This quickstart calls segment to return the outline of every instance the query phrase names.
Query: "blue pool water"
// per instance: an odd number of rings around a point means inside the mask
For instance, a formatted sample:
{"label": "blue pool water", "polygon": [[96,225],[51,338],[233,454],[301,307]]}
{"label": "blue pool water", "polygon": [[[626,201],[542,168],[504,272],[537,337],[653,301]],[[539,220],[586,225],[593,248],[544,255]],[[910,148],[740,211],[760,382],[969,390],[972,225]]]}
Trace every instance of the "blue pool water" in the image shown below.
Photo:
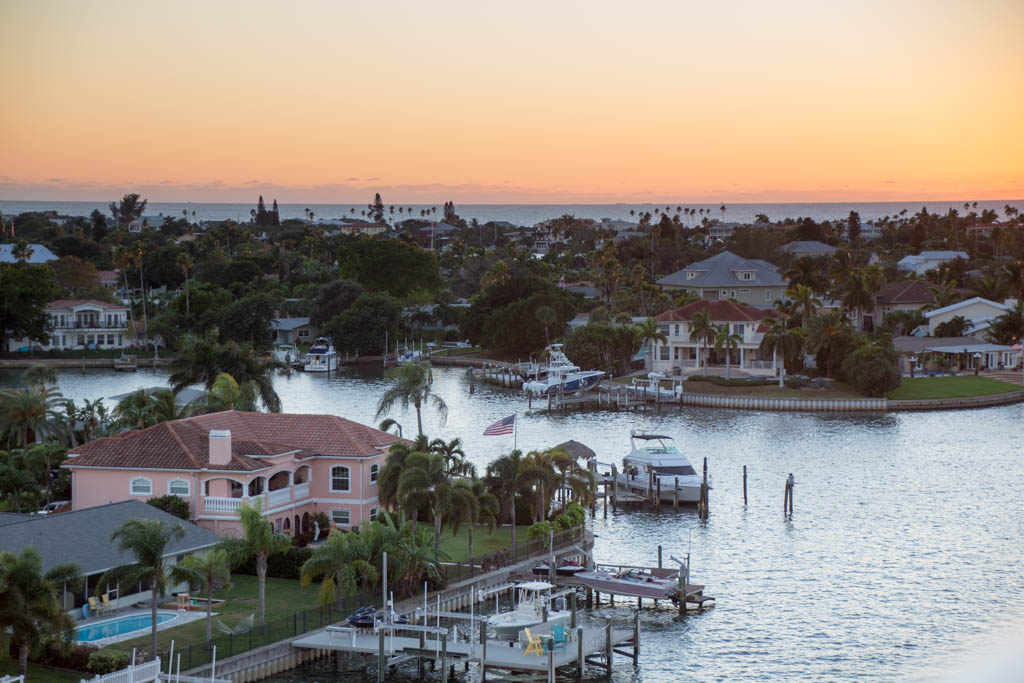
{"label": "blue pool water", "polygon": [[[76,641],[81,642],[91,642],[110,637],[128,634],[133,632],[151,628],[152,622],[152,617],[149,613],[122,617],[82,627],[76,630]],[[158,624],[174,619],[176,614],[168,612],[158,612],[157,617]]]}

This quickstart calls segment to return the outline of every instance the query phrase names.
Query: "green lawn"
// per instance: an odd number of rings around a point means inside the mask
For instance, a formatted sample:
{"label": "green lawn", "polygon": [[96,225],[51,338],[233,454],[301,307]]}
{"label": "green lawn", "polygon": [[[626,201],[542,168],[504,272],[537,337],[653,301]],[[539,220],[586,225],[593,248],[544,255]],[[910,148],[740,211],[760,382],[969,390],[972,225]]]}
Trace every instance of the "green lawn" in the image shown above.
{"label": "green lawn", "polygon": [[[510,527],[495,527],[493,533],[489,532],[486,525],[482,526],[478,525],[474,529],[474,556],[478,557],[512,545]],[[442,551],[450,555],[450,561],[464,561],[469,558],[468,549],[468,526],[463,525],[454,537],[450,532],[444,532],[441,545]],[[530,525],[517,525],[516,537],[517,543],[525,543],[527,539],[526,535]]]}
{"label": "green lawn", "polygon": [[967,376],[936,377],[903,379],[899,387],[888,395],[889,400],[911,400],[967,397],[997,394],[1020,390],[1020,386],[986,377]]}
{"label": "green lawn", "polygon": [[[776,378],[771,385],[723,386],[703,381],[684,381],[684,392],[695,394],[733,396],[751,396],[767,398],[824,399],[851,398],[862,398],[862,396],[846,383],[834,380],[832,389],[824,389],[804,388],[798,389],[786,387],[779,389]],[[621,377],[611,380],[617,383],[631,386],[632,377]],[[662,379],[661,386],[668,389],[672,389],[672,381]]]}
{"label": "green lawn", "polygon": [[[265,616],[267,623],[288,617],[301,610],[316,607],[319,587],[316,583],[303,588],[298,581],[285,579],[267,578],[265,591],[266,603]],[[255,576],[238,574],[232,576],[232,587],[226,591],[214,591],[214,597],[228,600],[223,608],[214,608],[218,618],[231,628],[256,611],[258,583]],[[161,651],[169,649],[171,640],[176,640],[176,648],[184,644],[201,644],[205,638],[205,618],[177,627],[158,631],[158,647]],[[150,651],[150,635],[148,631],[145,636],[109,646],[130,652],[135,647]],[[222,634],[214,624],[213,633],[215,637]]]}
{"label": "green lawn", "polygon": [[[49,667],[29,662],[28,667],[26,681],[32,683],[78,683],[83,678],[91,678],[89,674],[62,669]],[[18,675],[18,662],[8,655],[9,646],[7,637],[0,637],[0,673],[0,677],[7,675]]]}

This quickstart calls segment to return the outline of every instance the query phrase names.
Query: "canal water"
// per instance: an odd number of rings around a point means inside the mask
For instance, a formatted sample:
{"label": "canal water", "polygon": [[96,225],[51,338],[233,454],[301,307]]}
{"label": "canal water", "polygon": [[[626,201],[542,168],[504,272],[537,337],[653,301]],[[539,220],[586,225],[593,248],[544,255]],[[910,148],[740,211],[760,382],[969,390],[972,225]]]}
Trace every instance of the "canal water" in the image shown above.
{"label": "canal water", "polygon": [[[1022,430],[1024,405],[977,410],[895,414],[800,414],[663,408],[662,414],[613,412],[554,415],[528,411],[520,395],[478,382],[472,396],[464,369],[434,368],[434,390],[450,407],[445,425],[431,408],[424,408],[424,427],[430,437],[463,438],[467,455],[479,468],[513,446],[513,437],[483,437],[484,429],[499,418],[518,413],[518,446],[525,451],[575,439],[597,451],[599,460],[619,462],[628,451],[631,428],[671,434],[697,467],[706,455],[713,484],[708,522],[700,522],[694,511],[610,512],[587,521],[596,535],[596,559],[654,565],[659,543],[668,555],[692,554],[692,580],[718,599],[717,608],[681,618],[668,609],[643,611],[642,650],[638,670],[623,657],[616,664],[615,681],[735,680],[930,680],[964,667],[972,681],[1004,641],[1024,633],[1024,546]],[[376,401],[388,384],[378,368],[362,368],[329,377],[299,373],[274,381],[286,412],[331,413],[374,425]],[[132,375],[70,370],[60,374],[60,389],[70,399],[99,398],[165,382],[166,373],[146,369]],[[276,677],[277,682],[364,680],[361,670],[337,671],[331,663],[320,663]],[[781,510],[787,474],[795,475],[795,515],[788,521]],[[624,604],[592,615],[627,619],[631,609]],[[415,414],[393,413],[408,434],[416,432]],[[742,466],[748,466],[749,505],[742,505]],[[15,376],[6,372],[0,382],[9,385]]]}

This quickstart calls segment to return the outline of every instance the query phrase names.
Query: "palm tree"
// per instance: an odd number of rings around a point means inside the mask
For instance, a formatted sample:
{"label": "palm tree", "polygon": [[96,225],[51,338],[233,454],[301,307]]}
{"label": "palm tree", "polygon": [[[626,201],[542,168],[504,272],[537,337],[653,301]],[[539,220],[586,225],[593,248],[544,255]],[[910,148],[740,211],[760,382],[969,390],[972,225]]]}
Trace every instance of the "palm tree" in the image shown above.
{"label": "palm tree", "polygon": [[376,583],[378,572],[372,563],[368,547],[362,533],[332,533],[326,543],[314,549],[312,554],[303,564],[300,570],[301,586],[307,586],[315,580],[320,580],[319,602],[324,606],[335,602],[339,611],[344,609],[343,600],[345,593],[353,591],[359,580],[364,590],[367,583]]}
{"label": "palm tree", "polygon": [[424,435],[419,435],[414,442],[396,441],[389,446],[389,453],[378,475],[378,498],[382,506],[387,509],[396,509],[399,503],[398,492],[399,479],[405,467],[405,462],[409,455],[415,452],[426,453],[430,450],[428,438]]}
{"label": "palm tree", "polygon": [[[768,317],[761,321],[768,328],[763,335],[760,347],[762,353],[771,352],[773,357],[773,365],[779,367],[779,387],[784,387],[785,364],[787,360],[796,357],[802,344],[799,328],[790,328],[783,317]],[[777,359],[780,355],[782,360],[782,364],[780,368]]]}
{"label": "palm tree", "polygon": [[708,354],[708,345],[716,340],[717,330],[715,326],[711,321],[709,311],[696,311],[691,317],[689,323],[689,341],[694,342],[698,341],[703,343],[704,352],[705,372],[707,372]]}
{"label": "palm tree", "polygon": [[783,274],[788,280],[790,289],[794,289],[798,285],[803,285],[809,288],[815,293],[823,292],[827,287],[827,283],[822,274],[822,266],[815,258],[808,256],[804,256],[794,260]]}
{"label": "palm tree", "polygon": [[39,364],[35,364],[26,369],[21,378],[24,383],[29,386],[37,385],[40,390],[44,389],[49,385],[56,386],[58,382],[58,375],[56,369],[52,366]]}
{"label": "palm tree", "polygon": [[56,469],[67,457],[67,449],[58,441],[49,441],[44,443],[36,443],[24,449],[23,454],[26,462],[36,474],[37,480],[42,480],[45,484],[46,495],[45,501],[48,505],[51,501],[51,495],[53,478],[51,475]]}
{"label": "palm tree", "polygon": [[857,312],[858,329],[863,331],[863,313],[873,307],[875,294],[883,282],[880,271],[876,268],[870,267],[856,270],[842,282],[841,290],[843,294],[842,301],[844,307],[848,310]]}
{"label": "palm tree", "polygon": [[464,496],[471,503],[462,507],[453,507],[447,517],[448,525],[456,535],[461,525],[466,523],[468,538],[468,551],[471,562],[474,555],[474,526],[481,522],[487,524],[489,531],[493,531],[500,509],[499,501],[495,496],[486,490],[485,483],[474,475],[469,479],[460,479],[455,481],[453,486],[459,488],[466,489]]}
{"label": "palm tree", "polygon": [[536,521],[543,521],[547,519],[553,497],[561,478],[556,470],[556,460],[562,457],[570,457],[563,449],[548,449],[541,451],[532,451],[526,457],[531,463],[536,473],[533,483],[536,488]]}
{"label": "palm tree", "polygon": [[283,367],[281,363],[260,357],[250,345],[229,341],[223,344],[218,342],[219,329],[210,327],[202,336],[189,333],[184,335],[178,355],[170,364],[171,373],[169,379],[174,393],[194,384],[203,384],[209,392],[221,373],[228,373],[240,386],[250,381],[255,383],[261,401],[269,412],[281,412],[280,398],[272,386],[272,371]]}
{"label": "palm tree", "polygon": [[657,321],[652,318],[648,318],[644,321],[636,325],[634,335],[635,342],[640,345],[650,344],[649,365],[650,370],[654,370],[655,352],[655,342],[660,342],[667,345],[667,337],[659,326]]}
{"label": "palm tree", "polygon": [[112,585],[122,584],[128,586],[144,583],[151,590],[151,654],[155,657],[157,650],[157,607],[165,594],[169,578],[177,583],[188,579],[183,573],[175,573],[164,557],[170,552],[168,546],[182,539],[185,534],[185,527],[179,523],[169,524],[159,519],[133,519],[125,522],[113,533],[110,540],[123,552],[135,557],[137,562],[112,568],[102,575],[97,585],[96,595],[103,593]]}
{"label": "palm tree", "polygon": [[1002,301],[1006,292],[1006,286],[1002,278],[997,275],[986,275],[982,277],[975,279],[971,287],[972,293],[977,296],[993,301]]}
{"label": "palm tree", "polygon": [[192,589],[206,590],[207,596],[206,623],[206,642],[209,646],[212,639],[212,609],[213,593],[216,588],[225,589],[230,587],[231,571],[231,566],[226,550],[219,548],[215,548],[203,553],[186,556],[176,567],[174,573],[175,577],[185,577]]}
{"label": "palm tree", "polygon": [[261,632],[264,628],[265,616],[265,588],[268,558],[273,555],[283,553],[291,547],[291,539],[287,534],[275,533],[271,524],[262,514],[262,500],[258,498],[251,504],[243,502],[239,509],[239,516],[243,530],[243,538],[227,538],[222,542],[235,567],[255,556],[258,585],[258,621]]}
{"label": "palm tree", "polygon": [[247,412],[257,412],[259,408],[260,397],[258,384],[251,380],[240,385],[229,373],[220,373],[212,386],[205,396],[196,399],[187,406],[186,412],[190,415],[198,415],[229,410],[237,410]]}
{"label": "palm tree", "polygon": [[1024,338],[1024,301],[1018,301],[1013,308],[994,320],[988,332],[987,337],[990,342],[1007,345],[1020,343]]}
{"label": "palm tree", "polygon": [[74,621],[64,609],[58,596],[58,586],[77,590],[82,582],[82,575],[77,565],[70,563],[61,563],[43,574],[41,554],[32,546],[23,549],[19,555],[6,551],[0,552],[0,632],[11,632],[13,646],[17,647],[19,672],[21,676],[26,676],[28,655],[32,645],[41,641],[44,633],[57,633],[70,641],[74,627]]}
{"label": "palm tree", "polygon": [[522,452],[514,449],[511,453],[500,457],[487,466],[486,482],[487,488],[501,503],[503,508],[509,511],[511,526],[511,544],[515,548],[516,540],[516,506],[517,498],[527,491],[532,484],[539,478],[540,474],[529,460],[523,457]]}
{"label": "palm tree", "polygon": [[807,322],[814,314],[817,309],[822,306],[821,300],[816,297],[814,291],[809,287],[803,284],[799,284],[794,287],[787,290],[787,295],[792,302],[801,319],[801,326],[805,327]]}
{"label": "palm tree", "polygon": [[928,286],[928,290],[936,300],[922,307],[922,310],[933,310],[946,307],[961,300],[962,297],[954,282],[946,282],[939,286]]}
{"label": "palm tree", "polygon": [[40,433],[54,434],[60,431],[64,423],[58,411],[63,399],[61,394],[57,390],[48,388],[24,388],[0,390],[0,437],[23,448],[28,445],[30,434],[32,442],[38,440]]}
{"label": "palm tree", "polygon": [[27,240],[22,238],[17,238],[11,252],[16,261],[23,264],[28,262],[34,252],[34,248],[29,244]]}
{"label": "palm tree", "polygon": [[826,376],[833,377],[833,366],[838,352],[849,343],[852,333],[852,329],[839,310],[834,310],[824,315],[812,317],[808,323],[807,336],[807,350],[817,355],[820,351],[826,355]]}
{"label": "palm tree", "polygon": [[739,348],[739,343],[742,342],[742,335],[730,331],[730,325],[727,323],[720,326],[716,335],[714,344],[716,351],[720,351],[725,350],[726,368],[726,378],[730,378],[730,363],[732,351]]}
{"label": "palm tree", "polygon": [[476,476],[475,467],[466,458],[461,439],[456,438],[446,443],[443,439],[437,438],[430,442],[430,452],[439,454],[444,458],[445,466],[445,471],[448,476]]}
{"label": "palm tree", "polygon": [[189,280],[189,273],[194,264],[192,257],[188,252],[183,251],[177,258],[177,266],[183,271],[185,278],[186,312],[186,316],[190,315],[190,303]]}
{"label": "palm tree", "polygon": [[434,533],[434,558],[437,563],[440,559],[440,537],[446,515],[452,510],[475,505],[475,497],[463,487],[455,487],[452,481],[445,471],[445,457],[436,453],[431,454],[415,452],[411,454],[407,459],[399,481],[399,497],[408,511],[415,512],[422,504],[427,507],[433,519]]}
{"label": "palm tree", "polygon": [[446,422],[448,408],[444,400],[430,391],[430,363],[406,363],[390,370],[388,375],[395,381],[381,397],[378,402],[376,419],[388,412],[398,403],[405,411],[411,403],[415,408],[417,417],[418,433],[423,434],[421,411],[422,403],[431,402],[440,415],[442,425]]}

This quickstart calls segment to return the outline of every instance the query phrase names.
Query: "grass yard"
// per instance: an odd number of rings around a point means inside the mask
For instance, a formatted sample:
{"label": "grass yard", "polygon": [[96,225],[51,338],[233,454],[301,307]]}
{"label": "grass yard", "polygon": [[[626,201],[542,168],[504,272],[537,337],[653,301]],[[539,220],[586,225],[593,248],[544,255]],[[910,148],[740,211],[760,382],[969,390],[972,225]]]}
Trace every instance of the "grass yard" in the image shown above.
{"label": "grass yard", "polygon": [[[511,533],[508,526],[495,527],[493,533],[489,532],[486,525],[474,527],[474,556],[477,557],[511,546]],[[468,548],[468,525],[462,525],[455,537],[446,531],[442,536],[441,550],[450,556],[450,561],[463,561],[469,559]],[[516,536],[517,543],[525,543],[527,539],[526,535],[530,525],[517,525]]]}
{"label": "grass yard", "polygon": [[889,394],[888,398],[894,400],[911,400],[953,398],[989,395],[1004,393],[1020,390],[1020,386],[986,377],[969,375],[965,376],[936,377],[903,379],[899,387]]}
{"label": "grass yard", "polygon": [[[862,398],[864,397],[846,383],[835,381],[831,390],[807,388],[796,389],[785,387],[779,389],[776,378],[771,385],[723,386],[703,381],[683,381],[684,391],[688,393],[709,395],[736,396],[750,396],[768,398],[822,399],[853,398]],[[620,377],[611,381],[625,385],[631,385],[633,377]],[[660,385],[667,389],[672,389],[672,382],[668,380],[663,380]]]}
{"label": "grass yard", "polygon": [[[26,682],[31,683],[78,683],[83,678],[91,676],[78,672],[45,666],[28,662]],[[8,656],[9,646],[9,638],[0,635],[0,677],[19,674],[17,660]]]}
{"label": "grass yard", "polygon": [[[265,590],[266,603],[265,618],[267,623],[290,616],[299,611],[317,606],[319,585],[315,583],[303,588],[297,580],[267,578]],[[227,600],[223,608],[213,609],[219,619],[232,628],[257,610],[257,599],[258,583],[255,576],[237,574],[232,576],[232,587],[225,591],[214,591],[214,597]],[[163,651],[169,649],[171,639],[175,640],[177,645],[202,643],[205,638],[205,611],[204,618],[181,626],[158,631],[158,648]],[[134,646],[149,652],[151,636],[148,630],[145,636],[109,646],[130,652]],[[215,624],[212,629],[214,637],[221,635]],[[204,593],[196,597],[206,597]]]}

